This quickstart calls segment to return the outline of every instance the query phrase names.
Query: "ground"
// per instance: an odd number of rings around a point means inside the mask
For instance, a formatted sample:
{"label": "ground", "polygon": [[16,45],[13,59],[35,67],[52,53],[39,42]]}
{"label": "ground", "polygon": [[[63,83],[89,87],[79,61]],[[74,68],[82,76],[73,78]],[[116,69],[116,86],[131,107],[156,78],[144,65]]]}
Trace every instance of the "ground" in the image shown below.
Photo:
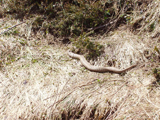
{"label": "ground", "polygon": [[[67,51],[73,44],[49,43],[47,39],[55,39],[48,36],[43,37],[40,35],[32,35],[29,24],[24,23],[16,28],[19,32],[19,36],[10,34],[0,36],[0,51],[5,57],[1,63],[2,64],[0,72],[0,119],[8,120],[13,119],[111,119],[159,119],[160,115],[160,107],[159,96],[160,92],[159,85],[154,87],[152,83],[157,79],[153,76],[152,68],[160,66],[159,64],[154,65],[154,60],[148,59],[152,56],[145,56],[144,52],[146,51],[157,54],[153,49],[153,46],[159,46],[160,44],[159,37],[153,38],[152,39],[146,35],[136,35],[131,32],[126,25],[120,27],[116,30],[108,35],[98,36],[94,39],[105,46],[105,53],[96,60],[94,61],[88,61],[92,64],[99,66],[112,66],[121,69],[125,68],[137,62],[139,62],[137,66],[123,74],[107,73],[98,73],[89,71],[82,66],[79,60],[73,59],[67,55]],[[20,22],[18,20],[0,19],[0,25],[3,29],[6,26],[12,26]]]}

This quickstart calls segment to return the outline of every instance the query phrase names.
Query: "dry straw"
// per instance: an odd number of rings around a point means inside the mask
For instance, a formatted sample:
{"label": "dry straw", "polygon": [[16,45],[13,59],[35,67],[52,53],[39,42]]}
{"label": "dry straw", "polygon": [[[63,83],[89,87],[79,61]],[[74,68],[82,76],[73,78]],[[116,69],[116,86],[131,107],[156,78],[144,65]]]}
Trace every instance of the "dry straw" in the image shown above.
{"label": "dry straw", "polygon": [[[97,73],[88,71],[82,66],[78,60],[69,58],[66,51],[69,49],[66,46],[57,44],[55,45],[48,45],[47,40],[42,37],[38,42],[36,38],[33,39],[31,34],[28,35],[27,25],[26,23],[16,26],[20,33],[29,39],[22,39],[21,37],[12,35],[6,36],[4,35],[0,36],[0,48],[1,54],[7,51],[6,57],[1,56],[0,85],[0,119],[8,120],[13,119],[56,119],[102,119],[106,120],[119,119],[159,119],[160,113],[160,107],[159,96],[160,92],[159,87],[150,87],[150,85],[155,79],[151,72],[152,71],[144,71],[147,69],[149,70],[150,60],[145,57],[144,52],[146,49],[153,50],[152,46],[160,44],[159,38],[155,37],[153,42],[151,37],[159,32],[159,25],[157,16],[159,12],[160,5],[158,0],[150,4],[148,7],[151,11],[152,17],[149,15],[146,20],[156,21],[156,26],[153,33],[145,33],[141,31],[150,23],[144,24],[143,22],[140,31],[142,35],[136,35],[130,32],[130,30],[125,27],[121,27],[113,33],[110,32],[110,36],[97,40],[101,43],[105,45],[105,54],[96,61],[90,61],[90,62],[100,66],[107,66],[110,61],[113,67],[124,68],[130,65],[136,61],[139,61],[139,66],[135,68],[123,75],[107,73]],[[20,22],[16,20],[10,20],[4,19],[0,24],[2,26],[11,26]],[[9,64],[5,61],[9,61],[9,55],[14,56],[14,61]],[[149,13],[149,10],[145,11]],[[155,4],[156,6],[152,9]]]}

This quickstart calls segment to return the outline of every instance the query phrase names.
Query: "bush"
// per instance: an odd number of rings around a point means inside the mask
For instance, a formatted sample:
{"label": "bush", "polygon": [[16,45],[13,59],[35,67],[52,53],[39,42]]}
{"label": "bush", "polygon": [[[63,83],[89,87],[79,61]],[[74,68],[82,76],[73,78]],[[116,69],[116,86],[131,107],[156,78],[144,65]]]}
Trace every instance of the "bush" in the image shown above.
{"label": "bush", "polygon": [[[133,4],[134,4],[133,0],[128,0],[126,1],[122,0],[118,1],[114,0],[111,0],[107,2],[103,2],[99,0],[95,1],[96,0],[57,0],[53,1],[43,0],[9,0],[4,2],[6,5],[4,12],[8,14],[10,14],[14,17],[18,19],[29,18],[34,18],[39,17],[35,20],[36,26],[34,23],[33,30],[36,31],[40,29],[41,29],[46,33],[50,33],[58,37],[78,36],[84,32],[88,32],[89,28],[94,28],[100,25],[102,25],[106,24],[110,21],[115,20],[116,18],[118,19],[116,23],[118,25],[122,22],[128,21],[131,18],[128,16],[125,18],[126,15],[132,13],[128,11],[131,11],[133,8]],[[38,18],[41,18],[41,22],[37,22]],[[103,28],[99,29],[103,31]],[[111,27],[116,27],[116,25]],[[119,20],[119,16],[121,16],[120,18]],[[39,25],[36,24],[38,23]]]}
{"label": "bush", "polygon": [[83,36],[85,35],[81,35],[78,39],[79,40],[75,40],[74,39],[73,44],[76,48],[73,47],[72,50],[73,51],[79,54],[85,54],[87,59],[95,59],[99,56],[104,52],[104,46],[99,44],[99,43],[94,42],[90,40],[88,39],[90,38]]}

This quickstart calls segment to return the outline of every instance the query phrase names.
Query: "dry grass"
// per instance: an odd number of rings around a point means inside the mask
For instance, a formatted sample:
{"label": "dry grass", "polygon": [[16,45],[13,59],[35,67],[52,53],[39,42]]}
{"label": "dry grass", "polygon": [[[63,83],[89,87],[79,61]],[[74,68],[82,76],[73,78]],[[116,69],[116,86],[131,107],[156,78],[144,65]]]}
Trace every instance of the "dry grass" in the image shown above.
{"label": "dry grass", "polygon": [[[18,31],[21,36],[9,34],[9,35],[0,36],[1,69],[0,74],[0,119],[8,120],[13,119],[82,119],[104,119],[108,120],[117,119],[160,119],[160,101],[159,103],[160,86],[155,87],[150,85],[156,80],[152,73],[151,69],[155,67],[160,67],[159,63],[156,62],[158,54],[154,50],[154,46],[158,46],[159,50],[160,42],[159,36],[153,38],[152,34],[158,34],[160,26],[159,22],[153,32],[140,35],[136,35],[132,33],[124,26],[120,27],[115,31],[109,33],[109,37],[100,37],[97,41],[105,45],[105,54],[100,57],[97,61],[90,61],[92,64],[106,66],[111,65],[121,69],[129,66],[137,61],[139,62],[138,66],[135,68],[122,75],[109,73],[97,73],[88,71],[82,66],[78,60],[74,60],[68,57],[66,50],[67,51],[70,45],[54,44],[48,44],[47,39],[51,39],[48,34],[46,38],[40,35],[33,36],[30,30],[32,26],[23,23],[12,31]],[[12,20],[5,18],[7,19],[0,19],[0,25],[3,29],[0,29],[1,33],[6,27],[10,27],[20,22],[16,20]],[[155,54],[150,56],[150,58],[146,57],[144,53],[145,49]],[[8,55],[14,57],[14,59],[9,59]]]}

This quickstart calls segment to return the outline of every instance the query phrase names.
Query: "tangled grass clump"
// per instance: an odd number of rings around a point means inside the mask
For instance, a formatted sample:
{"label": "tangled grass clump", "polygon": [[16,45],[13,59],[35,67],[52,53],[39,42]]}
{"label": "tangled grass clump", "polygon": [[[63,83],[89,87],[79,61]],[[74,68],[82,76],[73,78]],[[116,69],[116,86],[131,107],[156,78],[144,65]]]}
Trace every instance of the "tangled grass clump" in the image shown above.
{"label": "tangled grass clump", "polygon": [[133,30],[137,32],[137,33],[148,32],[155,32],[159,31],[160,19],[159,11],[160,5],[158,0],[154,0],[156,1],[147,1],[149,2],[148,4],[144,2],[141,2],[141,5],[140,3],[135,6],[135,10],[136,8],[138,12],[135,12],[133,15],[131,23]]}

